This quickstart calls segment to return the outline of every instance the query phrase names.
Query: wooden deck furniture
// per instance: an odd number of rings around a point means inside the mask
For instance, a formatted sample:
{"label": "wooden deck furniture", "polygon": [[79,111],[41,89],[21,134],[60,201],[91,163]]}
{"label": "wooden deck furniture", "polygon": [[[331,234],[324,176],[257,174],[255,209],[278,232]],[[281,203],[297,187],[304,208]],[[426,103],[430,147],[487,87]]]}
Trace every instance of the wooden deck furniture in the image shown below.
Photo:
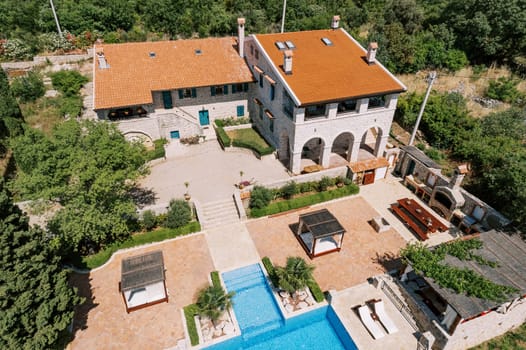
{"label": "wooden deck furniture", "polygon": [[449,228],[446,226],[425,209],[415,200],[407,198],[403,198],[398,200],[396,204],[391,205],[392,210],[409,226],[413,229],[422,240],[427,240],[429,234],[438,231],[444,231]]}

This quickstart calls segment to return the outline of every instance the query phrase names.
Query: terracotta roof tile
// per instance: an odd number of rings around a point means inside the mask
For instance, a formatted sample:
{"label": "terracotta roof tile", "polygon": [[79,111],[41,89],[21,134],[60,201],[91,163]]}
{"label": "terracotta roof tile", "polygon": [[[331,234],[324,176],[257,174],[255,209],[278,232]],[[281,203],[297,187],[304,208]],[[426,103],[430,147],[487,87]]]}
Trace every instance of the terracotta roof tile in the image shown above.
{"label": "terracotta roof tile", "polygon": [[[234,38],[214,38],[170,41],[95,45],[95,52],[103,51],[110,68],[100,70],[97,58],[94,59],[95,71],[95,109],[101,109],[152,103],[152,91],[164,90],[248,82],[254,81],[252,75],[244,60],[238,55]],[[150,52],[155,53],[155,57],[150,57]]]}
{"label": "terracotta roof tile", "polygon": [[[300,101],[301,105],[388,93],[406,91],[405,86],[390,74],[379,63],[368,65],[365,60],[366,51],[347,35],[346,31],[340,30],[321,30],[285,33],[279,34],[263,34],[255,36],[277,68],[282,77],[291,88]],[[292,41],[296,47],[293,51],[292,74],[287,75],[283,72],[284,54],[275,45],[276,41]],[[325,45],[321,38],[328,38],[333,45]]]}

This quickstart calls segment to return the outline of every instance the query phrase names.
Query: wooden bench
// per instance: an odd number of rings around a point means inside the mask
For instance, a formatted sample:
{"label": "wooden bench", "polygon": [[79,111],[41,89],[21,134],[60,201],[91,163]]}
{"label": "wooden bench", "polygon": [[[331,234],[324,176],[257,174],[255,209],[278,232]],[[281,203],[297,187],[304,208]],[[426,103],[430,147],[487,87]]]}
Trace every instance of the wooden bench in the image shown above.
{"label": "wooden bench", "polygon": [[424,231],[411,215],[402,208],[397,204],[391,204],[391,209],[410,227],[422,240],[426,240],[429,238],[427,232]]}

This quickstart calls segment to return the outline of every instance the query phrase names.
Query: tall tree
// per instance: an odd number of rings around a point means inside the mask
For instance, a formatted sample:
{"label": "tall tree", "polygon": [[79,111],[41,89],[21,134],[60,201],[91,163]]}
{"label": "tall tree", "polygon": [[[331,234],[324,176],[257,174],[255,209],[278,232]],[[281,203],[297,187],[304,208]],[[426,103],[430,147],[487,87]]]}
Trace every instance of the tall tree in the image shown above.
{"label": "tall tree", "polygon": [[13,205],[10,195],[4,187],[3,181],[0,181],[0,310],[0,349],[48,349],[57,347],[60,343],[67,328],[72,321],[75,307],[82,301],[74,289],[68,285],[68,274],[60,265],[60,256],[50,243],[45,234],[38,228],[29,228],[28,219],[17,206]]}
{"label": "tall tree", "polygon": [[10,88],[7,76],[3,69],[0,69],[0,139],[11,135],[15,135],[21,132],[21,127],[23,120],[21,111],[15,98]]}

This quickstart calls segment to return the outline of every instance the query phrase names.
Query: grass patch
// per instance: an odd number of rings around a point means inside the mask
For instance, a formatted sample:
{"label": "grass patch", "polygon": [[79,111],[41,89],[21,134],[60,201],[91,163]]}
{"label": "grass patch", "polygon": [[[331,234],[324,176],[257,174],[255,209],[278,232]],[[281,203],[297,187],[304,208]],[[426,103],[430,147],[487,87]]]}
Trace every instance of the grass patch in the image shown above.
{"label": "grass patch", "polygon": [[353,183],[340,188],[312,194],[283,201],[274,202],[263,208],[254,208],[250,210],[250,217],[255,218],[270,215],[307,206],[346,196],[357,194],[359,191],[359,187]]}
{"label": "grass patch", "polygon": [[211,277],[212,285],[216,287],[222,287],[218,271],[213,271],[210,273]]}
{"label": "grass patch", "polygon": [[481,350],[500,349],[504,350],[525,349],[526,347],[526,323],[516,329],[506,333],[503,335],[483,343],[475,347],[471,348],[471,350]]}
{"label": "grass patch", "polygon": [[130,238],[124,241],[113,244],[107,247],[96,254],[81,258],[83,267],[91,269],[101,266],[109,260],[113,253],[121,249],[129,248],[155,242],[157,242],[200,231],[201,227],[198,221],[194,221],[182,227],[175,229],[162,228],[154,231],[134,235]]}
{"label": "grass patch", "polygon": [[199,338],[196,325],[194,318],[194,316],[198,314],[199,313],[199,309],[197,305],[195,304],[192,304],[188,305],[183,308],[186,322],[189,335],[190,339],[191,345],[194,346],[199,344]]}
{"label": "grass patch", "polygon": [[[22,104],[20,106],[24,119],[29,126],[40,130],[49,136],[55,126],[63,121],[63,115],[61,111],[61,107],[65,99],[59,96],[54,98],[43,97],[33,102]],[[77,97],[81,105],[82,103],[80,97]]]}
{"label": "grass patch", "polygon": [[269,257],[262,257],[262,262],[265,268],[274,287],[278,288],[279,287],[279,283],[277,275],[276,275],[274,266]]}
{"label": "grass patch", "polygon": [[324,295],[322,291],[317,282],[313,279],[312,279],[307,282],[308,289],[309,288],[315,300],[319,303],[324,301],[325,299]]}
{"label": "grass patch", "polygon": [[162,139],[155,140],[153,141],[154,145],[154,149],[146,152],[146,157],[147,161],[149,161],[165,157],[165,150],[164,145],[168,143],[167,139],[162,138]]}
{"label": "grass patch", "polygon": [[250,128],[242,129],[228,131],[227,133],[230,139],[232,139],[232,145],[236,147],[248,148],[256,152],[260,155],[264,155],[271,154],[274,150],[254,129]]}

